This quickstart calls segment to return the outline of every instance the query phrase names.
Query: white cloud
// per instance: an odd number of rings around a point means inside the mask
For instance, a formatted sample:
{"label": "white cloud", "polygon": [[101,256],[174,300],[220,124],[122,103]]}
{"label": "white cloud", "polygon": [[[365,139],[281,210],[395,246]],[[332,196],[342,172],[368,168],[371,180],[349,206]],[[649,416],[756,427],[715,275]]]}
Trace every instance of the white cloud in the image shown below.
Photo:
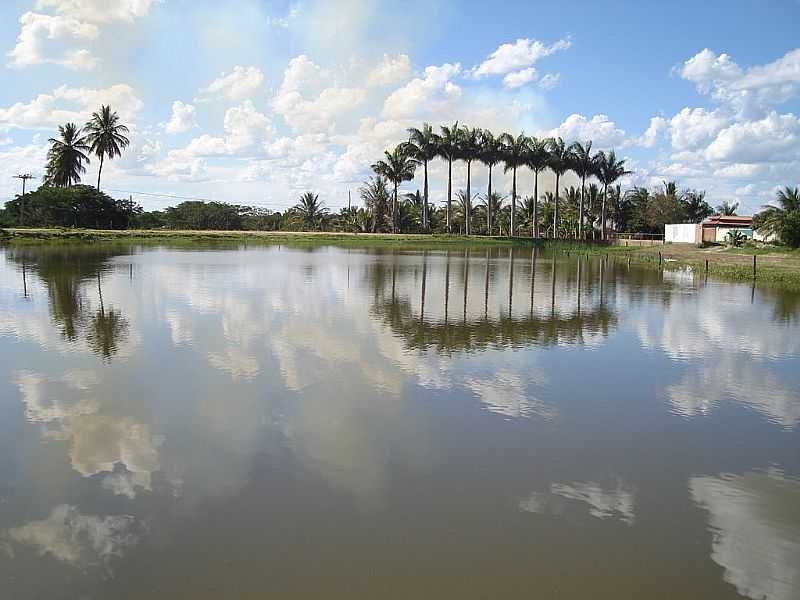
{"label": "white cloud", "polygon": [[560,81],[560,73],[546,73],[540,80],[538,84],[541,89],[545,90],[549,90],[553,89],[559,85]]}
{"label": "white cloud", "polygon": [[216,97],[223,97],[229,100],[238,101],[251,97],[262,85],[264,81],[264,74],[260,69],[254,66],[245,67],[236,65],[231,73],[223,73],[206,87],[199,91],[199,96],[194,101],[206,100]]}
{"label": "white cloud", "polygon": [[705,150],[705,158],[714,161],[728,161],[749,163],[758,162],[786,162],[800,158],[800,119],[792,114],[780,114],[773,112],[760,120],[735,123],[721,131],[716,138]]}
{"label": "white cloud", "polygon": [[115,21],[130,22],[137,18],[147,16],[152,6],[159,0],[36,0],[36,8],[41,9],[53,8],[56,13],[69,17],[97,23],[106,23]]}
{"label": "white cloud", "polygon": [[691,109],[687,107],[671,118],[669,125],[669,131],[673,150],[678,152],[698,149],[710,141],[730,122],[730,118],[719,110],[709,111],[703,108],[697,108]]}
{"label": "white cloud", "polygon": [[440,66],[428,66],[425,70],[423,78],[416,78],[392,93],[385,100],[382,113],[384,117],[391,119],[410,118],[438,111],[450,106],[462,96],[462,89],[451,80],[461,73],[461,65],[446,63]]}
{"label": "white cloud", "polygon": [[371,70],[367,77],[367,86],[372,87],[378,87],[390,85],[398,83],[407,79],[411,76],[412,71],[409,57],[405,54],[400,54],[394,57],[384,54],[382,61]]}
{"label": "white cloud", "polygon": [[73,47],[96,39],[99,32],[95,25],[79,21],[75,19],[61,16],[52,16],[30,12],[26,12],[18,19],[21,27],[16,45],[8,54],[10,66],[19,67],[47,63],[60,65],[71,69],[86,70],[94,68],[98,61],[86,47]]}
{"label": "white cloud", "polygon": [[0,124],[18,128],[48,128],[71,121],[81,123],[86,121],[93,111],[97,110],[101,104],[108,104],[119,113],[123,121],[130,121],[143,108],[143,104],[132,87],[126,84],[119,84],[101,89],[58,87],[49,94],[41,94],[26,104],[19,102],[7,108],[0,108]]}
{"label": "white cloud", "polygon": [[193,128],[197,127],[196,116],[196,108],[190,104],[186,104],[179,100],[175,100],[172,105],[172,114],[170,119],[165,125],[165,132],[172,134],[185,132]]}
{"label": "white cloud", "polygon": [[482,63],[471,71],[476,78],[492,75],[503,75],[510,72],[533,66],[537,61],[556,52],[570,47],[572,42],[568,39],[562,39],[549,46],[537,40],[533,40],[522,38],[513,43],[502,44]]}
{"label": "white cloud", "polygon": [[592,140],[596,147],[611,147],[621,145],[625,139],[625,132],[605,115],[599,114],[594,116],[590,119],[580,114],[572,114],[557,128],[548,133],[553,137],[562,137],[566,142]]}
{"label": "white cloud", "polygon": [[517,88],[537,79],[538,75],[536,69],[533,67],[529,67],[521,70],[508,73],[503,79],[503,85],[507,88],[512,89]]}
{"label": "white cloud", "polygon": [[668,128],[668,122],[663,116],[651,117],[649,126],[642,136],[635,141],[635,144],[646,148],[650,148],[654,147],[661,137],[663,132]]}

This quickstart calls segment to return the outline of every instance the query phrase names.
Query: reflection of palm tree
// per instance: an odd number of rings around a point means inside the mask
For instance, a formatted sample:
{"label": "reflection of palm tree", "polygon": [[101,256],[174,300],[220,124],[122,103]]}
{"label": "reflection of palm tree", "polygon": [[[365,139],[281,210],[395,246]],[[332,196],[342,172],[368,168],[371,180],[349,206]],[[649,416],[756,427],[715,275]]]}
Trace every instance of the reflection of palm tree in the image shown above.
{"label": "reflection of palm tree", "polygon": [[128,332],[128,324],[126,319],[117,310],[113,309],[106,311],[102,308],[92,316],[87,334],[87,338],[90,348],[104,358],[109,359],[117,351],[120,340]]}

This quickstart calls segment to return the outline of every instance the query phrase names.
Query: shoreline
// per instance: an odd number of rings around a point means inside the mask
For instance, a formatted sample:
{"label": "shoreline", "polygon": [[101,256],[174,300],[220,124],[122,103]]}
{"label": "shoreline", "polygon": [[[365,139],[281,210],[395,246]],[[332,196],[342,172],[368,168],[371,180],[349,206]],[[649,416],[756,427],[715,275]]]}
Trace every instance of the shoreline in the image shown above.
{"label": "shoreline", "polygon": [[[536,246],[569,254],[606,255],[628,260],[639,265],[666,270],[690,268],[699,273],[705,273],[708,261],[708,275],[722,280],[774,285],[800,290],[800,252],[778,247],[762,248],[734,248],[716,247],[702,248],[689,244],[673,244],[629,247],[592,242],[541,239],[433,234],[405,234],[283,231],[177,230],[109,230],[42,228],[10,228],[0,230],[0,245],[15,246],[60,243],[107,243],[116,242],[186,244],[190,245],[208,243],[283,243],[297,246],[327,244],[346,247],[428,249],[481,247],[530,248]],[[756,277],[753,279],[753,254],[757,257]]]}

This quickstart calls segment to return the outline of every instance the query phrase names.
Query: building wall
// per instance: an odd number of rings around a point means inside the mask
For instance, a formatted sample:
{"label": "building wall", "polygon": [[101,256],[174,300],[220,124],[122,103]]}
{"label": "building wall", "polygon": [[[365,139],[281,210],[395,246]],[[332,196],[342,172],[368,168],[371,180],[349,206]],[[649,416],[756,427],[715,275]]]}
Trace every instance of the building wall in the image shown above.
{"label": "building wall", "polygon": [[697,243],[697,230],[700,226],[696,224],[665,224],[665,243]]}

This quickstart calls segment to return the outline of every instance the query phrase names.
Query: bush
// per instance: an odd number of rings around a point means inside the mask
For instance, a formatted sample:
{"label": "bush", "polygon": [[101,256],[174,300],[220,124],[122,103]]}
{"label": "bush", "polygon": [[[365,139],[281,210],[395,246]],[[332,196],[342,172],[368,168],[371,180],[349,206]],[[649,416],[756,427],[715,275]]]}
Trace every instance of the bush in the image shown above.
{"label": "bush", "polygon": [[792,248],[800,248],[800,209],[787,213],[781,225],[780,232],[781,241]]}

